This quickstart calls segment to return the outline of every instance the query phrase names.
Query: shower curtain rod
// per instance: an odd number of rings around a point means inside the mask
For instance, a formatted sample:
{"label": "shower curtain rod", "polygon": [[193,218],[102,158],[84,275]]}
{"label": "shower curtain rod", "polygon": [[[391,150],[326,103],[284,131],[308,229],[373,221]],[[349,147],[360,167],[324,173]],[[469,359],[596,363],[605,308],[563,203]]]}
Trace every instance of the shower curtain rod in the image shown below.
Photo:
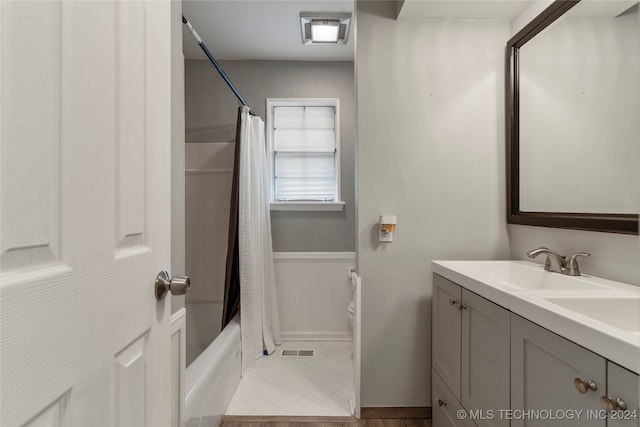
{"label": "shower curtain rod", "polygon": [[[215,59],[191,24],[182,14],[182,21],[186,26],[189,30],[196,41],[208,58],[217,70],[226,83],[233,92],[239,101],[243,106],[248,106],[247,102],[245,100],[241,95],[235,86]],[[249,109],[249,114],[256,116],[250,106]]]}

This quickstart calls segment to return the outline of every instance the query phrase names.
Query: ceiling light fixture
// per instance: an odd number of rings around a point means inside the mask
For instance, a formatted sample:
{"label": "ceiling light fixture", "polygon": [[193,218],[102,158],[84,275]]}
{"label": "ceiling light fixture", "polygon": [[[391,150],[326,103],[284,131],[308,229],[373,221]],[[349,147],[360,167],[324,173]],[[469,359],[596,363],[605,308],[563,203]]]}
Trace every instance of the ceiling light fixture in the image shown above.
{"label": "ceiling light fixture", "polygon": [[351,13],[300,13],[303,44],[307,45],[314,44],[346,44],[351,16]]}

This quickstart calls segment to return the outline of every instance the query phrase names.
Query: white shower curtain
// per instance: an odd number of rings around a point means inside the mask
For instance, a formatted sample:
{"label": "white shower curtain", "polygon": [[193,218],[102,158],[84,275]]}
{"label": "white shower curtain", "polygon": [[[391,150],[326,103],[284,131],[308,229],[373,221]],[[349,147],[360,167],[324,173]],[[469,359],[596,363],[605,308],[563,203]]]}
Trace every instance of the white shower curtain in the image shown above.
{"label": "white shower curtain", "polygon": [[243,375],[255,367],[256,360],[263,355],[263,349],[272,354],[276,345],[281,343],[279,316],[276,297],[268,190],[269,184],[263,119],[249,115],[249,107],[243,107],[241,118],[240,142],[239,183],[239,225],[240,295],[242,358],[242,371]]}

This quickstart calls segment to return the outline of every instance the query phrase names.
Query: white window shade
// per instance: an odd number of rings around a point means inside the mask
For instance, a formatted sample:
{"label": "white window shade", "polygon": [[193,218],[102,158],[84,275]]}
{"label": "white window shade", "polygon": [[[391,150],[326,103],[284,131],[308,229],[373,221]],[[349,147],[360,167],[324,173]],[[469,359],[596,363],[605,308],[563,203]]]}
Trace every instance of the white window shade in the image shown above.
{"label": "white window shade", "polygon": [[274,129],[274,139],[276,142],[276,151],[316,151],[333,152],[335,149],[334,129]]}
{"label": "white window shade", "polygon": [[336,160],[337,156],[336,125],[336,108],[332,106],[274,106],[273,111],[272,145],[273,185],[273,198],[275,202],[300,201],[337,201],[337,179]]}
{"label": "white window shade", "polygon": [[274,108],[274,127],[277,129],[311,129],[315,128],[326,129],[335,129],[335,108],[328,106],[323,107],[305,106],[279,106]]}

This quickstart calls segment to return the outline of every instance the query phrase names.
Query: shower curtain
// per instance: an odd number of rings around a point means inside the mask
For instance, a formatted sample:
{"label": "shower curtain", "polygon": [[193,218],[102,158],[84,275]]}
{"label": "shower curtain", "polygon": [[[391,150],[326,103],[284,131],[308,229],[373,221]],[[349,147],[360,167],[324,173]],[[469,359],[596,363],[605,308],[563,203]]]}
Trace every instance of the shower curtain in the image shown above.
{"label": "shower curtain", "polygon": [[264,123],[260,117],[249,115],[249,108],[242,108],[239,130],[238,229],[238,239],[242,356],[242,370],[243,374],[253,369],[258,358],[262,356],[264,351],[270,354],[275,350],[275,345],[281,344],[279,317],[276,296],[268,190],[269,185],[264,128]]}
{"label": "shower curtain", "polygon": [[222,330],[234,318],[240,307],[240,282],[238,244],[238,186],[240,151],[240,137],[242,113],[242,107],[238,108],[235,140],[234,161],[230,207],[228,238],[224,293],[222,323]]}

